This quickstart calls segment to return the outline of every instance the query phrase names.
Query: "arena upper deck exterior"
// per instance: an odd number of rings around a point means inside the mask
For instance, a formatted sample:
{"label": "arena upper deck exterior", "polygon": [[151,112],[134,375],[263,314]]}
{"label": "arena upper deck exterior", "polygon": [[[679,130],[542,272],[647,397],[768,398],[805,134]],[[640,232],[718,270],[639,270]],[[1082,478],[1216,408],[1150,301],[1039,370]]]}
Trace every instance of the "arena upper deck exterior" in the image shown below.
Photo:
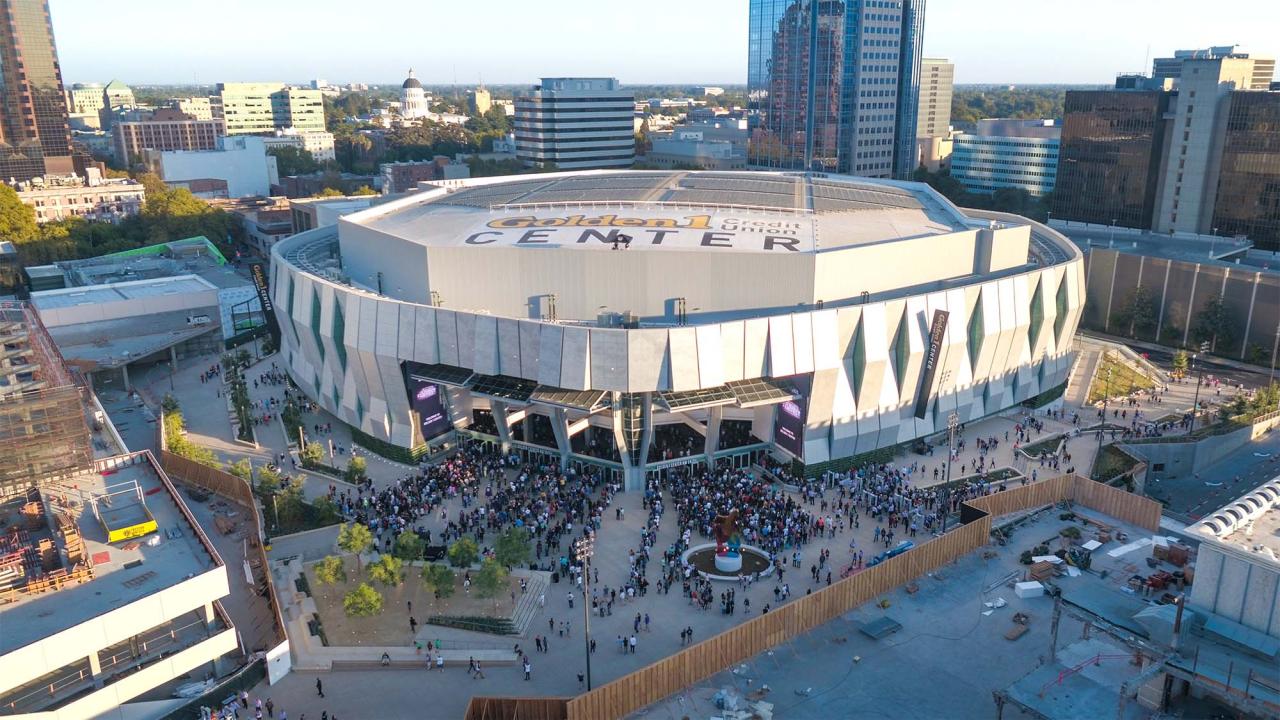
{"label": "arena upper deck exterior", "polygon": [[593,425],[614,442],[630,488],[642,483],[656,426],[682,424],[704,437],[706,457],[718,455],[723,420],[750,421],[753,436],[814,466],[943,431],[953,411],[964,422],[1006,409],[1066,382],[1085,287],[1081,253],[1059,233],[1019,216],[961,211],[924,184],[793,173],[593,171],[454,182],[344,217],[337,226],[304,232],[274,246],[272,292],[287,368],[297,383],[327,410],[368,435],[410,449],[490,413],[502,442],[522,420],[550,423],[561,459],[571,460],[575,436]]}

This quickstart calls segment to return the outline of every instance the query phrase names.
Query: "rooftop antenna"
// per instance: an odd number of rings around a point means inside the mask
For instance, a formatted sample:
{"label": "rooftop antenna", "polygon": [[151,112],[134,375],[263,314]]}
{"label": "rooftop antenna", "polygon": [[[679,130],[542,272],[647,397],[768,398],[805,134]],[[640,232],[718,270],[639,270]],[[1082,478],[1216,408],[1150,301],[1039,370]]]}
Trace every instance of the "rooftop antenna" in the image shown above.
{"label": "rooftop antenna", "polygon": [[1144,62],[1142,66],[1144,70],[1148,67],[1150,60],[1150,45],[1148,42],[1146,49],[1146,53],[1144,57]]}

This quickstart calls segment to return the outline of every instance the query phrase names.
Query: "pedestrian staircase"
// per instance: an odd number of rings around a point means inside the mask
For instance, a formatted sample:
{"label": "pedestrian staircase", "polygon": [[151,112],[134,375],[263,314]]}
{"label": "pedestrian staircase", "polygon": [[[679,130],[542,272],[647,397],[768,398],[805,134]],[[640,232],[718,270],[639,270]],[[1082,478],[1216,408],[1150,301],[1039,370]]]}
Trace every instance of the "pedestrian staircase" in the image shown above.
{"label": "pedestrian staircase", "polygon": [[542,571],[528,571],[527,575],[528,585],[526,592],[517,596],[517,603],[512,615],[512,625],[518,635],[524,636],[532,622],[542,609],[539,603],[539,597],[545,594],[548,590],[550,582],[550,573]]}
{"label": "pedestrian staircase", "polygon": [[1066,406],[1079,408],[1085,406],[1092,380],[1102,359],[1103,353],[1100,347],[1091,344],[1077,343],[1077,354],[1064,398]]}

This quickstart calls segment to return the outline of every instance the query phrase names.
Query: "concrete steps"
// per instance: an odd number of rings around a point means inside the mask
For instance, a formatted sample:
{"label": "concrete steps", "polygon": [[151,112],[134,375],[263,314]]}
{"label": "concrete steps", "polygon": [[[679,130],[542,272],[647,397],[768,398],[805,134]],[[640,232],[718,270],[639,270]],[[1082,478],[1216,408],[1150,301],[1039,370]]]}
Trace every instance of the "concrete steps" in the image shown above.
{"label": "concrete steps", "polygon": [[512,616],[512,623],[518,635],[524,636],[532,622],[542,609],[538,601],[539,597],[547,592],[550,584],[550,574],[542,571],[527,571],[528,587],[525,593],[517,597],[517,604]]}

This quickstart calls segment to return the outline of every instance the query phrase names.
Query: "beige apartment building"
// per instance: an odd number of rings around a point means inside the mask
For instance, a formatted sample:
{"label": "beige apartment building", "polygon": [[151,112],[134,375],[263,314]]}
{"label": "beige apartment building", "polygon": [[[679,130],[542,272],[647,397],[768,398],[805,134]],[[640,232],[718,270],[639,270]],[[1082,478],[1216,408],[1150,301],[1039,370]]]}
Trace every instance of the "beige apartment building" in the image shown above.
{"label": "beige apartment building", "polygon": [[944,58],[924,58],[922,62],[920,88],[918,103],[916,139],[919,164],[934,172],[946,163],[953,150],[949,132],[954,78],[954,64]]}

